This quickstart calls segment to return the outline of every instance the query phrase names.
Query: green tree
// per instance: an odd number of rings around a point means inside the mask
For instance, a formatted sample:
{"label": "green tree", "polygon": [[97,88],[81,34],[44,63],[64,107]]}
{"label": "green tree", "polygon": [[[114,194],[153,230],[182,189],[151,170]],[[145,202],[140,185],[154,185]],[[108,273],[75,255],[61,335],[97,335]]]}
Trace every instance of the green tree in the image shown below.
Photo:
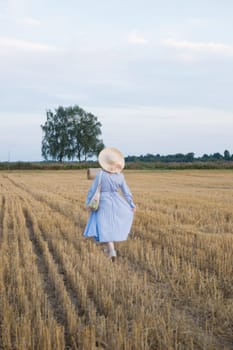
{"label": "green tree", "polygon": [[80,162],[84,158],[85,162],[89,157],[91,157],[98,154],[104,147],[103,141],[99,138],[101,134],[101,124],[98,120],[98,118],[91,113],[86,112],[78,106],[74,106],[73,112],[74,110],[73,121],[74,125],[73,132],[75,151],[76,156]]}
{"label": "green tree", "polygon": [[225,150],[224,153],[224,159],[226,160],[230,160],[231,158],[230,152],[227,150]]}
{"label": "green tree", "polygon": [[50,110],[46,111],[47,119],[44,125],[41,125],[42,131],[44,132],[44,136],[42,142],[42,156],[47,160],[50,156],[54,160],[62,161],[66,157],[71,158],[71,151],[70,147],[71,147],[69,131],[71,124],[66,109],[60,106],[55,111],[55,113]]}
{"label": "green tree", "polygon": [[193,162],[194,160],[194,156],[196,155],[192,152],[190,152],[186,154],[185,157],[185,161],[188,162]]}
{"label": "green tree", "polygon": [[104,147],[103,141],[99,138],[101,134],[101,123],[99,122],[97,117],[90,113],[85,112],[83,109],[76,105],[65,108],[60,106],[54,113],[49,110],[47,113],[47,120],[44,125],[41,125],[44,135],[42,142],[42,156],[46,159],[52,156],[52,159],[61,161],[65,158],[70,159],[77,157],[80,162],[84,158],[85,162],[88,158],[98,154]]}
{"label": "green tree", "polygon": [[223,159],[222,153],[221,155],[219,152],[217,152],[212,155],[213,160],[219,160]]}

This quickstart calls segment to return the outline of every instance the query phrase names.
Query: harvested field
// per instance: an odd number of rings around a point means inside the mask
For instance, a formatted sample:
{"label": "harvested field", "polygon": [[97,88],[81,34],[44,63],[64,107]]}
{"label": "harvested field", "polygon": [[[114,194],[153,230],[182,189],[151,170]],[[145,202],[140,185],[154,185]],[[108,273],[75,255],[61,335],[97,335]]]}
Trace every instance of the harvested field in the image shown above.
{"label": "harvested field", "polygon": [[133,193],[137,209],[131,234],[128,241],[116,244],[119,256],[113,264],[104,256],[101,246],[83,238],[83,232],[87,219],[84,203],[87,191],[91,183],[87,178],[85,171],[0,172],[0,350],[53,350],[74,349],[91,350],[98,349],[121,350],[187,350],[191,349],[220,350],[233,349],[233,171],[186,171],[125,172],[126,179]]}

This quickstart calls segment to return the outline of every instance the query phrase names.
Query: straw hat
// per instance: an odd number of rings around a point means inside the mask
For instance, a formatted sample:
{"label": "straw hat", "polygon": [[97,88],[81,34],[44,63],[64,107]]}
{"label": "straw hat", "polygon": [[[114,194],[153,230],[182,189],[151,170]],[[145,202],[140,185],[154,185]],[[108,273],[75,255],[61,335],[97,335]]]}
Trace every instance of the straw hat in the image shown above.
{"label": "straw hat", "polygon": [[118,149],[110,147],[107,147],[100,152],[98,158],[99,163],[103,169],[111,173],[120,173],[123,168],[124,168],[125,164],[124,156],[123,155]]}

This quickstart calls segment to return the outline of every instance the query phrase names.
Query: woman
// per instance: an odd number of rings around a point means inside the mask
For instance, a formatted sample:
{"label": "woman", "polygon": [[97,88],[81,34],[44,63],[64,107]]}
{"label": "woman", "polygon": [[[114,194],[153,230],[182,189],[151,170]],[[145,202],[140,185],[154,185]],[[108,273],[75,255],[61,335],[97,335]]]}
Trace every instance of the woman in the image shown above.
{"label": "woman", "polygon": [[[125,164],[124,158],[121,152],[117,149],[108,147],[101,151],[98,158],[102,171],[99,172],[95,178],[87,194],[86,205],[88,205],[97,188],[100,178],[101,187],[99,207],[97,211],[91,211],[84,233],[84,237],[94,237],[95,241],[108,244],[105,251],[113,261],[116,257],[116,251],[114,246],[114,242],[126,240],[130,231],[133,220],[133,214],[136,208],[130,191],[121,172]],[[124,198],[117,192],[120,188]]]}

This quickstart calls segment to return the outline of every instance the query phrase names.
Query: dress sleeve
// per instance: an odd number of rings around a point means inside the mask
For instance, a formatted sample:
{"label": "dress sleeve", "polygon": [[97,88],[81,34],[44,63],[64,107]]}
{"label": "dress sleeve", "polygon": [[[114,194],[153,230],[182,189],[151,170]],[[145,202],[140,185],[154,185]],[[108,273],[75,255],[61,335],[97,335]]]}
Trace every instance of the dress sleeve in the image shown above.
{"label": "dress sleeve", "polygon": [[88,205],[92,197],[96,191],[98,186],[100,173],[99,174],[98,173],[92,183],[91,187],[90,187],[88,192],[87,195],[86,199],[85,204]]}
{"label": "dress sleeve", "polygon": [[122,174],[123,178],[123,179],[120,187],[123,194],[126,200],[129,204],[131,208],[135,208],[136,207],[133,201],[133,197],[131,192],[125,180],[123,175]]}

